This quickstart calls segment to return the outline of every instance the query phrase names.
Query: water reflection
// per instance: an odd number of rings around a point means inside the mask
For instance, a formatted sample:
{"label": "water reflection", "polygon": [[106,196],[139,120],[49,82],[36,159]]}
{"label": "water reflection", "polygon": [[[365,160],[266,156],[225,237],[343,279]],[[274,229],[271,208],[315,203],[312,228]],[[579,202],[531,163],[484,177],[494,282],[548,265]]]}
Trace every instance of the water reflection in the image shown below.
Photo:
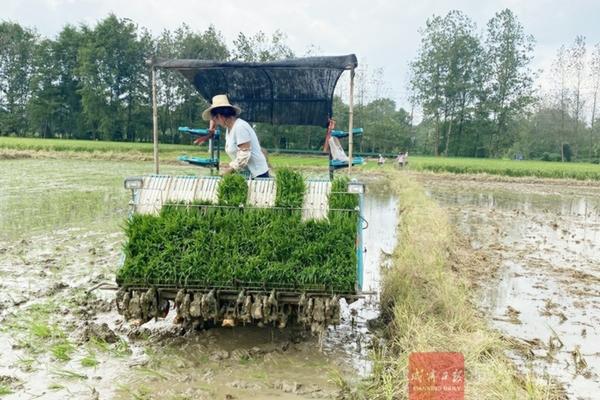
{"label": "water reflection", "polygon": [[[484,249],[501,258],[501,265],[494,279],[486,279],[481,295],[480,303],[494,326],[512,337],[541,344],[531,348],[535,356],[533,361],[516,357],[516,361],[524,368],[530,363],[539,374],[548,373],[565,383],[569,395],[579,399],[592,399],[600,388],[600,314],[600,195],[600,189],[520,184],[485,184],[469,181],[444,182],[433,180],[425,183],[429,194],[450,210],[459,229],[469,237],[474,247]],[[581,352],[589,367],[578,374],[573,361],[573,352]],[[556,335],[564,346],[553,351],[547,346]]]}

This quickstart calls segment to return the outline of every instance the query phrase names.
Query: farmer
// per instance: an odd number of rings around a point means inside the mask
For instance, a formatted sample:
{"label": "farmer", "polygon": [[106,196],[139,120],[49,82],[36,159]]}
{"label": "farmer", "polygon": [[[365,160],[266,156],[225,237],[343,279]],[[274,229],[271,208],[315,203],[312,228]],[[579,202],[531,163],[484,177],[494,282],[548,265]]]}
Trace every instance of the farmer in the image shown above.
{"label": "farmer", "polygon": [[396,161],[397,161],[399,167],[402,168],[404,167],[405,163],[405,154],[404,152],[400,152],[397,157]]}
{"label": "farmer", "polygon": [[239,117],[242,110],[238,107],[230,104],[226,94],[221,94],[213,97],[211,106],[202,112],[202,118],[206,121],[211,121],[211,127],[215,124],[220,126],[226,129],[226,133],[225,150],[232,160],[227,167],[222,168],[224,173],[248,170],[253,178],[269,178],[269,169],[266,158],[262,151],[258,138],[253,128],[245,121]]}

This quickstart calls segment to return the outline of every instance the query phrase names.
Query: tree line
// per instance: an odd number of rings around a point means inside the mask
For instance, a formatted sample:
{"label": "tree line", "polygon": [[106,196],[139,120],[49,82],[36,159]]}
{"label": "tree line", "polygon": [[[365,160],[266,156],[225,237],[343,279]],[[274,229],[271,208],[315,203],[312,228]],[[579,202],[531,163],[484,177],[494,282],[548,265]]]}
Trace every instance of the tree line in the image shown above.
{"label": "tree line", "polygon": [[[294,53],[286,43],[286,35],[278,30],[270,35],[261,32],[251,35],[239,33],[231,45],[227,44],[219,31],[213,25],[204,31],[197,31],[184,24],[173,30],[165,30],[155,37],[146,29],[125,18],[120,18],[111,14],[92,27],[84,24],[77,26],[67,25],[52,39],[42,37],[36,31],[12,22],[0,22],[0,135],[30,136],[34,137],[124,141],[152,141],[151,110],[151,71],[146,61],[153,57],[170,58],[191,58],[217,60],[266,61],[295,57]],[[179,126],[206,126],[199,114],[208,105],[188,81],[176,72],[158,70],[158,104],[160,141],[171,143],[190,143],[190,137],[177,131]],[[257,130],[265,147],[318,150],[322,149],[325,133],[323,128],[258,125]],[[397,131],[378,135],[374,134],[379,128],[378,123],[364,121],[367,128],[362,148],[371,151],[393,151],[397,141],[385,138],[398,136]],[[368,105],[358,104],[358,117],[376,112],[389,112],[393,116],[394,124],[406,128],[407,124],[402,113],[397,114],[395,103],[387,98]],[[347,108],[337,96],[334,109],[341,114],[340,123],[347,120]]]}
{"label": "tree line", "polygon": [[[590,56],[583,37],[577,37],[573,45],[559,48],[544,91],[534,86],[540,72],[532,70],[534,41],[511,11],[506,8],[489,20],[483,34],[469,17],[460,11],[451,11],[445,16],[431,16],[421,30],[421,42],[417,57],[410,63],[409,110],[400,107],[388,96],[382,68],[370,71],[364,60],[359,60],[355,88],[354,126],[364,127],[364,136],[355,140],[356,151],[368,153],[390,153],[407,150],[413,153],[450,156],[539,158],[551,160],[600,159],[597,126],[597,96],[600,85],[600,45],[595,45]],[[151,75],[147,61],[153,57],[253,61],[267,61],[297,56],[286,43],[286,36],[283,32],[247,34],[240,33],[229,45],[214,25],[200,32],[184,24],[155,36],[130,20],[110,14],[95,25],[67,25],[52,39],[42,37],[34,30],[8,21],[0,22],[0,135],[123,141],[151,141]],[[158,91],[159,133],[161,142],[190,144],[190,137],[177,131],[178,126],[206,126],[199,116],[207,104],[187,80],[175,72],[158,70]],[[257,131],[264,147],[319,151],[323,147],[324,129],[315,127],[275,126],[257,123]],[[340,128],[348,123],[347,87],[343,77],[334,96],[334,115]]]}
{"label": "tree line", "polygon": [[421,43],[419,53],[410,66],[411,76],[410,85],[412,102],[421,108],[423,118],[416,130],[416,142],[420,152],[450,156],[530,158],[558,161],[587,160],[598,162],[600,151],[597,129],[597,99],[600,86],[600,44],[595,44],[592,57],[586,57],[585,37],[578,36],[572,45],[560,47],[544,85],[540,87],[533,86],[543,71],[533,71],[531,66],[535,41],[526,31],[511,10],[506,9],[497,13],[489,20],[483,34],[467,15],[455,9],[444,16],[432,16],[421,31]]}

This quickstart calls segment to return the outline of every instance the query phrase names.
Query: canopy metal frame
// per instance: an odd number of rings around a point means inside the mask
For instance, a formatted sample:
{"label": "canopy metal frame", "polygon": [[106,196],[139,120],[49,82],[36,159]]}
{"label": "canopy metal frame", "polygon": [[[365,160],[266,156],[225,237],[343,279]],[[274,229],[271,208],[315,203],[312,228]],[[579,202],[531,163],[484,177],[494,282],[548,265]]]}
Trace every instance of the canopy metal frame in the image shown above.
{"label": "canopy metal frame", "polygon": [[[250,122],[267,122],[273,124],[308,125],[327,126],[332,115],[333,94],[338,80],[344,71],[350,71],[349,94],[349,121],[348,125],[349,139],[349,159],[353,160],[353,105],[355,69],[358,65],[355,54],[343,56],[297,58],[268,62],[242,62],[234,61],[226,62],[186,59],[164,60],[155,58],[149,61],[152,71],[153,140],[155,174],[159,174],[157,87],[157,68],[178,71],[189,80],[203,98],[210,102],[215,94],[227,94],[231,102],[247,109],[243,117]],[[348,166],[349,172],[352,167],[351,161]]]}

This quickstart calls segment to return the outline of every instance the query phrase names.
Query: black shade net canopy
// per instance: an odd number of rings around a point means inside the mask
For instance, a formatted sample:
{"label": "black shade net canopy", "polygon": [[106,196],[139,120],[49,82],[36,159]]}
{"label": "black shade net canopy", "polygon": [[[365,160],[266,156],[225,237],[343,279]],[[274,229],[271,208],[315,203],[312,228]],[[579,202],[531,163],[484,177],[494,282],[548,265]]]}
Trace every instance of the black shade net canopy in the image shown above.
{"label": "black shade net canopy", "polygon": [[226,94],[232,104],[239,106],[242,110],[241,118],[251,122],[263,122],[279,125],[310,125],[326,127],[332,114],[333,95],[336,84],[343,71],[356,68],[358,64],[355,54],[340,56],[314,57],[291,59],[269,62],[223,62],[189,59],[155,60],[152,66],[167,69],[176,70],[186,77],[210,104],[214,95]]}

